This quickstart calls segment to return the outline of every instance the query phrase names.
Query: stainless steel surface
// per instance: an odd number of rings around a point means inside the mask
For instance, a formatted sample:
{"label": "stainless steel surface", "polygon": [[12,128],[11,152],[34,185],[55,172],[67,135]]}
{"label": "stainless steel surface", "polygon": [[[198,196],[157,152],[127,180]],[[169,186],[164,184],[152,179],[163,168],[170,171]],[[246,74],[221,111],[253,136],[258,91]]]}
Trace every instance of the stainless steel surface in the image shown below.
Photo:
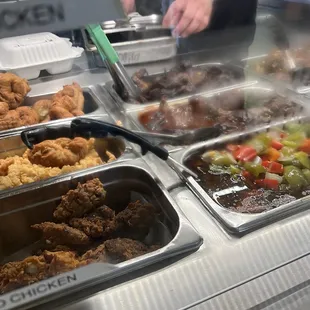
{"label": "stainless steel surface", "polygon": [[[85,116],[90,117],[94,115],[98,115],[107,114],[107,112],[104,108],[104,103],[96,95],[97,90],[95,89],[99,86],[94,85],[83,88],[83,93],[85,100],[84,106],[84,110]],[[37,93],[34,95],[30,94],[26,97],[24,102],[22,106],[33,106],[37,101],[42,100],[47,100],[51,99],[56,92],[51,92],[47,89],[42,89],[42,93]],[[4,130],[0,131],[0,137],[4,135],[9,135],[13,134],[17,131],[24,129],[39,127],[44,126],[48,124],[54,124],[63,123],[64,119],[57,120],[51,121],[44,123],[40,123],[28,126],[13,128],[15,129]],[[69,118],[65,120],[70,120],[74,118]],[[107,96],[105,99],[107,100]]]}
{"label": "stainless steel surface", "polygon": [[[151,203],[162,211],[161,224],[148,242],[162,244],[162,248],[153,252],[116,265],[96,263],[53,278],[1,296],[1,301],[7,304],[1,309],[32,308],[36,305],[43,304],[65,296],[92,287],[99,290],[101,284],[115,278],[158,262],[164,263],[166,259],[192,251],[196,250],[202,245],[202,239],[179,210],[175,203],[161,184],[152,174],[147,171],[147,167],[140,158],[126,163],[115,163],[107,167],[102,167],[86,172],[76,173],[69,178],[64,177],[46,186],[38,186],[30,191],[3,199],[1,205],[2,212],[1,221],[1,245],[6,256],[10,254],[24,246],[31,245],[35,240],[29,229],[30,224],[51,220],[52,212],[61,196],[78,183],[97,177],[101,180],[108,194],[106,204],[112,208],[118,208],[138,199],[145,200]],[[16,294],[22,295],[31,290],[37,291],[39,287],[46,286],[51,282],[56,283],[65,277],[73,280],[62,288],[58,287],[42,292],[36,296],[30,296],[12,303]],[[13,235],[5,233],[11,230],[11,223],[19,221],[19,225]],[[121,190],[122,195],[118,195]]]}
{"label": "stainless steel surface", "polygon": [[[105,150],[111,151],[116,157],[118,161],[125,161],[136,157],[135,153],[132,150],[128,143],[121,139],[117,138],[109,138],[96,139],[95,147],[98,153],[104,161],[108,160]],[[0,158],[4,159],[11,156],[22,156],[26,149],[26,147],[23,143],[20,137],[21,131],[17,131],[13,134],[6,136],[0,136]],[[44,186],[44,184],[50,184],[56,181],[63,176],[69,178],[76,172],[72,172],[57,176],[44,180],[31,183],[7,189],[0,190],[0,200],[8,196],[27,191],[34,187],[39,186]],[[109,116],[105,115],[96,115],[91,117],[93,118],[109,122],[113,122]],[[49,127],[57,127],[61,125],[68,125],[70,121],[65,120],[56,124],[49,125]],[[87,170],[83,169],[82,171]]]}
{"label": "stainless steel surface", "polygon": [[[276,208],[257,214],[247,214],[231,211],[218,203],[202,188],[194,178],[190,176],[184,180],[188,186],[201,201],[209,212],[231,233],[246,233],[274,222],[282,218],[307,209],[310,203],[310,196],[306,196],[289,203],[284,204]],[[252,136],[254,134],[266,131],[276,126],[282,126],[289,121],[280,121],[273,124],[250,130],[245,133],[241,133],[233,134],[220,138],[197,144],[179,152],[177,152],[172,156],[179,162],[185,165],[185,161],[194,154],[223,146],[223,147],[228,143],[234,143]],[[301,119],[300,117],[295,119]]]}

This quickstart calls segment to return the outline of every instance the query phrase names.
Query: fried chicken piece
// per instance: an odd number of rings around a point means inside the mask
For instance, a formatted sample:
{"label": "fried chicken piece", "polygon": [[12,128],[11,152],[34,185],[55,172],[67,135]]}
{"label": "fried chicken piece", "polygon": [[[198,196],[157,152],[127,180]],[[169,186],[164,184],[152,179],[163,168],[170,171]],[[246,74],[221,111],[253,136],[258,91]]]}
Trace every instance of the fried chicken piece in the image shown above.
{"label": "fried chicken piece", "polygon": [[5,102],[0,102],[0,118],[2,118],[6,116],[6,115],[9,111],[9,105]]}
{"label": "fried chicken piece", "polygon": [[61,98],[66,97],[70,97],[68,98],[72,99],[73,105],[74,106],[69,109],[67,107],[63,106],[65,108],[69,111],[75,110],[76,109],[83,110],[84,106],[84,98],[83,91],[80,86],[76,83],[74,82],[73,84],[64,86],[63,89],[54,95],[52,100],[55,101],[64,100]]}
{"label": "fried chicken piece", "polygon": [[69,191],[66,195],[62,196],[61,202],[56,209],[53,214],[56,219],[60,221],[67,221],[70,219],[80,217],[92,211],[103,204],[106,196],[106,192],[104,189],[102,184],[98,178],[90,180],[83,184],[79,183],[76,189]]}
{"label": "fried chicken piece", "polygon": [[31,227],[41,231],[44,239],[54,244],[61,245],[84,245],[89,244],[90,240],[86,234],[79,230],[71,227],[66,224],[58,224],[51,222],[44,222],[44,223],[32,225]]}
{"label": "fried chicken piece", "polygon": [[46,278],[46,274],[47,266],[45,260],[43,256],[30,256],[22,261],[16,262],[11,262],[4,265],[0,268],[0,293],[6,293],[15,289],[19,288],[23,286],[29,285]]}
{"label": "fried chicken piece", "polygon": [[138,241],[126,238],[116,238],[118,239],[113,239],[105,241],[104,244],[104,251],[105,253],[108,257],[110,262],[115,263],[119,263],[128,260],[132,259],[145,254],[149,252],[149,248],[144,244]]}
{"label": "fried chicken piece", "polygon": [[105,247],[105,243],[101,244],[101,245],[94,249],[92,249],[88,251],[81,257],[81,261],[88,262],[88,263],[101,262],[107,262],[109,261],[106,253]]}
{"label": "fried chicken piece", "polygon": [[44,250],[43,255],[48,265],[47,275],[49,276],[53,276],[70,271],[79,267],[80,267],[87,264],[86,263],[80,261],[77,255],[74,251],[61,251],[55,252],[45,251]]}
{"label": "fried chicken piece", "polygon": [[71,226],[84,232],[88,236],[92,238],[107,238],[113,234],[116,231],[115,214],[113,210],[106,206],[104,206],[97,209],[95,213],[89,215],[83,218],[74,218],[69,221],[70,226]]}
{"label": "fried chicken piece", "polygon": [[122,235],[130,236],[132,238],[136,239],[143,240],[148,233],[150,228],[154,223],[156,219],[156,209],[153,205],[149,204],[143,204],[139,201],[129,204],[126,209],[122,211],[117,214],[116,219],[118,230]]}
{"label": "fried chicken piece", "polygon": [[73,116],[73,114],[71,113],[66,109],[60,106],[54,106],[50,109],[49,116],[51,120],[53,120],[69,118],[72,118]]}
{"label": "fried chicken piece", "polygon": [[76,109],[70,112],[74,115],[72,116],[81,116],[85,114],[82,110]]}
{"label": "fried chicken piece", "polygon": [[0,73],[0,101],[8,103],[10,109],[15,109],[20,106],[23,102],[25,97],[27,94],[31,89],[29,86],[28,81],[17,76],[17,75],[10,73]]}
{"label": "fried chicken piece", "polygon": [[33,149],[28,151],[28,158],[31,163],[48,167],[57,167],[61,168],[66,165],[70,165],[71,166],[75,164],[85,157],[89,151],[88,146],[87,140],[79,137],[73,139],[65,138],[61,138],[54,140],[46,140],[40,143],[35,145]]}
{"label": "fried chicken piece", "polygon": [[52,103],[52,101],[50,100],[39,100],[32,107],[34,111],[36,111],[39,117],[40,122],[44,121],[49,115],[50,110]]}
{"label": "fried chicken piece", "polygon": [[3,130],[14,129],[12,128],[20,127],[21,125],[21,121],[20,121],[18,113],[14,110],[10,110],[3,118],[0,118],[0,131]]}
{"label": "fried chicken piece", "polygon": [[7,157],[9,158],[4,159],[0,159],[0,176],[6,176],[8,173],[9,166],[13,164],[14,161],[13,158]]}
{"label": "fried chicken piece", "polygon": [[39,117],[36,111],[31,108],[32,107],[23,106],[18,108],[15,111],[17,112],[19,120],[20,120],[20,125],[23,126],[31,125],[39,123]]}

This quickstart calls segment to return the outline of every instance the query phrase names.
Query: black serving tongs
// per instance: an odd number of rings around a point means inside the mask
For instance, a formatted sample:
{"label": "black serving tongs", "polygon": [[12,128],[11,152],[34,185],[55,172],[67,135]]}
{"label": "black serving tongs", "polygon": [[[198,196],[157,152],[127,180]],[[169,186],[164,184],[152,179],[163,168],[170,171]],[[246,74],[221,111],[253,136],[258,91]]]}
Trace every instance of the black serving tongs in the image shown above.
{"label": "black serving tongs", "polygon": [[71,138],[78,137],[88,138],[92,137],[97,138],[104,138],[109,134],[113,136],[120,136],[132,143],[139,145],[143,156],[149,151],[151,152],[161,159],[167,162],[169,166],[179,174],[185,172],[197,179],[198,177],[196,174],[186,167],[172,158],[167,150],[150,142],[142,137],[129,130],[107,122],[85,118],[77,118],[72,121],[70,126],[52,127],[43,127],[36,129],[25,130],[21,134],[21,138],[23,142],[28,148],[32,149],[33,145],[41,142],[47,139],[54,139],[62,137],[67,137]]}

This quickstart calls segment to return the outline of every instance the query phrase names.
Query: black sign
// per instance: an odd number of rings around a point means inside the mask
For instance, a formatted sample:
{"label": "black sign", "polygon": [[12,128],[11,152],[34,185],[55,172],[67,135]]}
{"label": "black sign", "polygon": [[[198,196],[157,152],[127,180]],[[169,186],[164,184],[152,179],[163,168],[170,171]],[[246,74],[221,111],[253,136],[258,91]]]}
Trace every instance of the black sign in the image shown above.
{"label": "black sign", "polygon": [[26,26],[43,26],[53,24],[57,22],[65,21],[65,13],[63,5],[61,3],[51,4],[41,4],[27,6],[24,8],[7,9],[3,9],[0,13],[0,29],[13,30],[17,28],[22,28]]}

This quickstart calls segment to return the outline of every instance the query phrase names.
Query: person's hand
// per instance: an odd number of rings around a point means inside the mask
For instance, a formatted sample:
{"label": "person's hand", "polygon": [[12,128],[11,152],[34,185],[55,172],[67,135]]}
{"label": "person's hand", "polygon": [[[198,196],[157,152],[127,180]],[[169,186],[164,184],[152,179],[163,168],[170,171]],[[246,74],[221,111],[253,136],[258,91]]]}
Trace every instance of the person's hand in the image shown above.
{"label": "person's hand", "polygon": [[134,12],[135,10],[135,0],[121,0],[123,7],[124,10],[127,15]]}
{"label": "person's hand", "polygon": [[163,26],[165,27],[174,28],[173,34],[177,36],[186,37],[192,34],[200,32],[206,28],[209,24],[210,18],[212,12],[212,8],[213,0],[175,0],[170,6],[163,20]]}

